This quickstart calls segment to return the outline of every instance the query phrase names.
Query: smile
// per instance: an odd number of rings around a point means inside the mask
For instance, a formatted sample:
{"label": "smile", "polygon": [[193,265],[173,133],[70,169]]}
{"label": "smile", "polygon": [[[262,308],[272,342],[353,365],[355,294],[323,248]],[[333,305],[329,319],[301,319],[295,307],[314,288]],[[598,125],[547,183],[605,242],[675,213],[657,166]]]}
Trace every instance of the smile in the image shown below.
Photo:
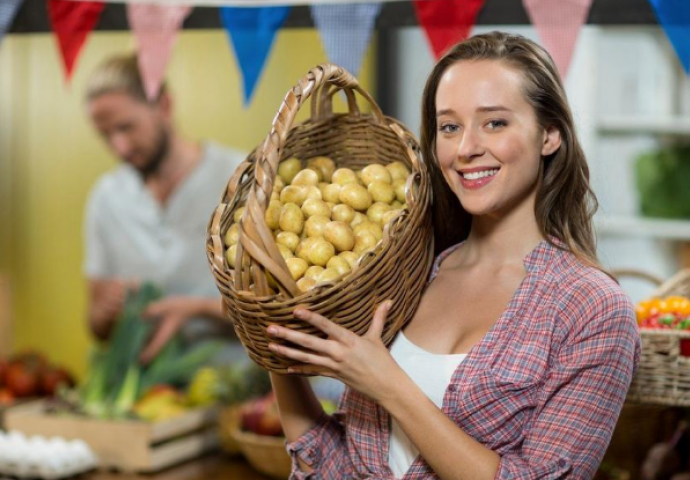
{"label": "smile", "polygon": [[498,168],[494,168],[492,169],[488,169],[470,172],[459,172],[460,176],[460,181],[463,188],[468,189],[478,189],[483,187],[493,180],[500,169]]}

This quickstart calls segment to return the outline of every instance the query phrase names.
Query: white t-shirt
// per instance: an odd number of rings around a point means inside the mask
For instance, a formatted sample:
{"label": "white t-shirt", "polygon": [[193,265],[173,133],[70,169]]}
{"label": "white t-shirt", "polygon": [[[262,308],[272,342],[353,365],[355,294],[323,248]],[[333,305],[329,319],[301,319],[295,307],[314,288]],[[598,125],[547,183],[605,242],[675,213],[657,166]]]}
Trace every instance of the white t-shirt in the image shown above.
{"label": "white t-shirt", "polygon": [[[167,295],[179,294],[215,298],[220,298],[205,252],[206,231],[208,223],[223,194],[228,181],[244,158],[244,154],[206,142],[203,146],[203,158],[183,182],[173,193],[165,206],[161,206],[146,187],[141,176],[136,169],[124,163],[98,180],[91,193],[86,207],[85,234],[86,254],[83,269],[88,278],[120,278],[154,282]],[[198,319],[185,325],[183,333],[189,339],[217,332],[219,323]]]}
{"label": "white t-shirt", "polygon": [[[459,365],[465,358],[466,354],[443,355],[431,353],[417,346],[408,340],[401,330],[390,347],[391,355],[400,366],[432,401],[437,407],[442,408],[444,396],[453,374]],[[416,458],[419,452],[408,438],[395,420],[391,419],[391,426],[389,440],[389,465],[396,478],[402,478]]]}

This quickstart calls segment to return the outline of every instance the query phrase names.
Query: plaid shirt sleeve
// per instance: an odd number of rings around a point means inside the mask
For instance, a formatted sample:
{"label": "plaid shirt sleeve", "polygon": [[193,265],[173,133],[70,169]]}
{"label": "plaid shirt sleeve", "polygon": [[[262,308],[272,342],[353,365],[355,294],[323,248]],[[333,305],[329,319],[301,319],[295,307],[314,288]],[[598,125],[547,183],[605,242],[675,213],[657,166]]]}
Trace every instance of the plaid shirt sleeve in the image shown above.
{"label": "plaid shirt sleeve", "polygon": [[567,332],[557,354],[539,397],[539,410],[528,427],[524,442],[520,451],[506,453],[501,459],[495,479],[502,480],[592,479],[609,442],[639,359],[639,335],[632,306],[627,296],[615,288],[598,290],[584,281],[570,290],[569,298],[559,301],[559,311]]}
{"label": "plaid shirt sleeve", "polygon": [[[287,450],[292,460],[292,472],[288,480],[345,479],[344,473],[352,470],[345,442],[345,432],[340,414],[328,415],[324,413],[312,428],[295,441],[287,444]],[[301,460],[312,468],[313,472],[303,472],[297,460]]]}

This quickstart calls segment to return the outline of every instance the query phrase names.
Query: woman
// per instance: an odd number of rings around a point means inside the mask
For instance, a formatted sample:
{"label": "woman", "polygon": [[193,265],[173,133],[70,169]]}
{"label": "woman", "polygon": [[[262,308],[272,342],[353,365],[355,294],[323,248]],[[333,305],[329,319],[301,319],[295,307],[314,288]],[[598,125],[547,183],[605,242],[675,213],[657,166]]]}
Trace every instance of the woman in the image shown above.
{"label": "woman", "polygon": [[[378,307],[367,335],[360,337],[311,312],[296,309],[295,315],[326,332],[327,340],[272,326],[268,333],[304,347],[300,350],[272,344],[273,352],[301,362],[289,376],[272,376],[293,463],[293,478],[450,479],[592,479],[609,441],[639,357],[639,338],[630,300],[597,264],[591,221],[596,202],[588,184],[588,168],[577,138],[562,84],[551,58],[541,47],[522,37],[493,31],[458,44],[439,61],[428,79],[423,100],[422,149],[434,183],[436,242],[443,251],[436,260],[429,285],[411,322],[398,334],[389,352],[380,338],[389,304]],[[341,379],[347,386],[338,415],[325,416],[301,374],[317,374]]]}

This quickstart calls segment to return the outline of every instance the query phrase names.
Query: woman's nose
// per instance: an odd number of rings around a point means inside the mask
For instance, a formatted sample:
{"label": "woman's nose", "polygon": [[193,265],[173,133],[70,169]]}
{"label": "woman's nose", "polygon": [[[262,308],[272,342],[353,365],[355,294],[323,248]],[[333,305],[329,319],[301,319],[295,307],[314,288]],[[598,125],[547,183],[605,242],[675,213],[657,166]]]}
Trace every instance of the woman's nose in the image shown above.
{"label": "woman's nose", "polygon": [[464,131],[459,143],[457,154],[459,158],[470,159],[483,153],[483,149],[480,136],[474,129],[468,129],[464,130]]}

